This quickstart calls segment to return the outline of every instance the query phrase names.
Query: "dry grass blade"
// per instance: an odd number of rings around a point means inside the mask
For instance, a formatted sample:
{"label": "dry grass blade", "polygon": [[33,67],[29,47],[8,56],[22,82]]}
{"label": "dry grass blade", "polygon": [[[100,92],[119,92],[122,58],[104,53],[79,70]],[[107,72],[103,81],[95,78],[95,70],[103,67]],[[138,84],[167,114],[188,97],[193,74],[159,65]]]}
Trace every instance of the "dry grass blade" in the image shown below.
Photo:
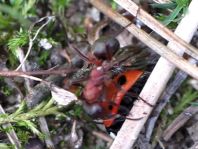
{"label": "dry grass blade", "polygon": [[72,93],[68,91],[58,87],[54,85],[51,85],[51,90],[52,98],[56,103],[57,101],[57,104],[62,106],[66,106],[73,102],[78,100],[75,94]]}

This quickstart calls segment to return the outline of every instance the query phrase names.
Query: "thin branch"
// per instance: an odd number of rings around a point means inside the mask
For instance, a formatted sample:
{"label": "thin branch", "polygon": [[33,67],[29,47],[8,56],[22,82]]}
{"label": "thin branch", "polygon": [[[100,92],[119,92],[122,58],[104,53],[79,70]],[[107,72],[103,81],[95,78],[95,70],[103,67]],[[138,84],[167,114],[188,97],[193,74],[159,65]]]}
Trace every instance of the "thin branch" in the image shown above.
{"label": "thin branch", "polygon": [[[17,53],[17,57],[22,65],[21,64],[22,71],[26,72],[26,65],[27,64],[23,63],[24,57],[24,53],[22,49],[21,48],[17,48],[16,53]],[[25,86],[29,92],[31,89],[30,80],[25,78],[24,77],[25,82]]]}
{"label": "thin branch", "polygon": [[52,141],[48,126],[47,122],[45,118],[46,117],[41,116],[43,117],[39,117],[39,122],[40,128],[43,134],[44,132],[45,136],[45,140],[47,147],[51,149],[55,149],[55,147],[53,141]]}
{"label": "thin branch", "polygon": [[[198,79],[198,68],[195,66],[190,64],[184,59],[180,57],[174,52],[169,48],[162,44],[160,42],[153,38],[145,32],[133,24],[130,25],[130,26],[126,28],[129,32],[130,32],[136,37],[149,47],[160,55],[165,58],[170,62],[177,66],[180,69],[184,71],[193,77],[197,79]],[[117,23],[125,27],[126,26],[130,24],[131,22],[125,18],[120,14],[114,11],[109,7],[103,3],[102,2],[101,0],[89,0],[92,5],[93,5],[109,17]],[[171,45],[175,48],[176,48],[174,43]],[[169,65],[173,65],[171,64],[169,63]]]}
{"label": "thin branch", "polygon": [[163,139],[166,141],[168,141],[175,132],[179,129],[191,118],[197,113],[198,113],[198,108],[195,106],[191,106],[186,109],[173,121],[163,133]]}
{"label": "thin branch", "polygon": [[93,131],[92,134],[99,138],[100,138],[105,141],[111,144],[113,141],[113,140],[110,136],[105,133],[97,131]]}
{"label": "thin branch", "polygon": [[64,75],[68,73],[74,72],[77,70],[75,69],[71,69],[73,70],[69,69],[65,68],[66,69],[52,70],[45,70],[33,71],[29,72],[19,71],[0,71],[0,76],[7,77],[23,77],[23,75],[34,75],[32,76],[39,75]]}

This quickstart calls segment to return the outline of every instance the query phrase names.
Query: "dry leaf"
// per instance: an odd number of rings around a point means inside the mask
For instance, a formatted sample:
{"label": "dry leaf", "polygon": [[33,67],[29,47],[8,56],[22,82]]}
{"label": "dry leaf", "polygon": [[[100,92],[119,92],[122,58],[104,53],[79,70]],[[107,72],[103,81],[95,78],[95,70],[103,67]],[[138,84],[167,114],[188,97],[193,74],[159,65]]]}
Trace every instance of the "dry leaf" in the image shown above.
{"label": "dry leaf", "polygon": [[58,87],[54,85],[50,87],[52,88],[51,89],[52,99],[59,105],[65,106],[71,103],[72,102],[76,101],[77,99],[76,95],[68,91]]}

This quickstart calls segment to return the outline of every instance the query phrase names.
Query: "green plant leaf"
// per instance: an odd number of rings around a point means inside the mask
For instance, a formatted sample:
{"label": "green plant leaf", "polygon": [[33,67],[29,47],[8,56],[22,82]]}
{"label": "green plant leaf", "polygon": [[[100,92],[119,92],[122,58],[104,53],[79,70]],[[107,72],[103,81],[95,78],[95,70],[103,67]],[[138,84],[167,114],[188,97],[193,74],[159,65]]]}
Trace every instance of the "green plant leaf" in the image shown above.
{"label": "green plant leaf", "polygon": [[40,138],[43,138],[44,135],[37,129],[36,125],[29,120],[20,120],[22,121],[18,121],[17,123],[19,126],[23,126],[29,129],[36,135]]}
{"label": "green plant leaf", "polygon": [[183,8],[178,5],[171,14],[167,17],[166,18],[162,23],[166,26],[172,22],[178,15]]}
{"label": "green plant leaf", "polygon": [[176,0],[176,2],[178,6],[183,8],[188,6],[189,4],[189,0]]}
{"label": "green plant leaf", "polygon": [[25,100],[23,100],[20,104],[18,109],[12,114],[14,117],[24,112],[27,108],[27,106]]}
{"label": "green plant leaf", "polygon": [[198,102],[192,102],[191,105],[196,106],[198,106]]}
{"label": "green plant leaf", "polygon": [[49,57],[50,53],[49,49],[48,51],[42,51],[40,56],[39,59],[39,63],[42,67],[44,65]]}
{"label": "green plant leaf", "polygon": [[36,1],[37,0],[29,0],[27,3],[25,0],[24,9],[22,9],[22,14],[23,16],[27,16],[28,10],[29,12],[31,8],[35,5]]}
{"label": "green plant leaf", "polygon": [[15,149],[14,145],[10,144],[2,143],[0,143],[0,149]]}
{"label": "green plant leaf", "polygon": [[15,19],[15,21],[19,22],[22,26],[26,27],[26,28],[30,26],[30,21],[24,18],[24,17],[20,12],[15,9],[14,9],[10,6],[3,4],[1,4],[0,7],[0,11],[5,13],[14,19]]}
{"label": "green plant leaf", "polygon": [[51,98],[47,103],[42,109],[44,111],[52,107],[54,104],[53,105],[54,102]]}
{"label": "green plant leaf", "polygon": [[29,39],[28,41],[28,32],[22,31],[21,32],[17,32],[13,37],[9,39],[8,43],[8,47],[9,49],[12,53],[14,55],[17,57],[17,56],[16,52],[17,48],[21,47],[28,43]]}
{"label": "green plant leaf", "polygon": [[189,106],[194,99],[198,98],[198,92],[196,92],[192,89],[188,89],[187,92],[186,91],[180,100],[179,103],[174,109],[174,113],[176,114],[180,113],[183,109],[185,109],[186,106]]}
{"label": "green plant leaf", "polygon": [[178,5],[176,3],[172,2],[171,3],[159,4],[158,3],[150,4],[153,8],[166,9],[173,9]]}

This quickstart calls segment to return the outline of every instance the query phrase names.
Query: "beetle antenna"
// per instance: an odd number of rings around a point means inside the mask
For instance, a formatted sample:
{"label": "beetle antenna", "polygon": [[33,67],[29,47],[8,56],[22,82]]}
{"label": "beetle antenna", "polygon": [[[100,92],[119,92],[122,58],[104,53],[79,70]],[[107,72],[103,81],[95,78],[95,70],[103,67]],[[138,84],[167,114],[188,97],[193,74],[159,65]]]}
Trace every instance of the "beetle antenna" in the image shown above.
{"label": "beetle antenna", "polygon": [[122,28],[119,32],[114,35],[114,37],[116,37],[120,34],[128,27],[134,23],[132,22],[129,23],[129,24],[123,27]]}
{"label": "beetle antenna", "polygon": [[69,43],[68,44],[69,48],[70,48],[78,54],[83,60],[87,62],[91,62],[91,60],[81,52],[78,48],[73,45]]}
{"label": "beetle antenna", "polygon": [[145,100],[137,94],[135,93],[129,92],[125,93],[132,97],[136,97],[137,99],[141,100],[145,103],[151,107],[154,107],[154,105],[153,105],[147,101]]}

